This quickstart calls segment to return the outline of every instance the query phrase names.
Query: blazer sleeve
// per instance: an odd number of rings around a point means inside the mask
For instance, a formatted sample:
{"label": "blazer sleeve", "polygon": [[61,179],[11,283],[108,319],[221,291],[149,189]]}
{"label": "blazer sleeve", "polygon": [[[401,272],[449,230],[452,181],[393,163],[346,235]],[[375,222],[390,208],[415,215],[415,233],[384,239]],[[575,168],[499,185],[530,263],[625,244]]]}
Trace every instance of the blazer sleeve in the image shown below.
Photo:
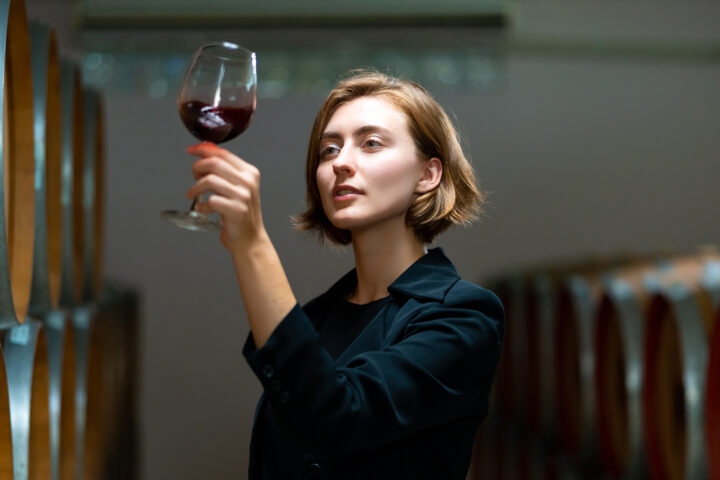
{"label": "blazer sleeve", "polygon": [[276,329],[263,347],[256,350],[250,335],[243,352],[249,364],[262,383],[277,420],[291,437],[308,452],[317,452],[369,450],[424,429],[470,415],[484,417],[487,413],[489,392],[501,348],[504,326],[504,315],[501,303],[493,293],[462,280],[452,288],[443,303],[418,304],[399,339],[381,350],[365,352],[354,357],[343,367],[337,367],[334,360],[319,343],[319,337],[307,316],[297,304]]}

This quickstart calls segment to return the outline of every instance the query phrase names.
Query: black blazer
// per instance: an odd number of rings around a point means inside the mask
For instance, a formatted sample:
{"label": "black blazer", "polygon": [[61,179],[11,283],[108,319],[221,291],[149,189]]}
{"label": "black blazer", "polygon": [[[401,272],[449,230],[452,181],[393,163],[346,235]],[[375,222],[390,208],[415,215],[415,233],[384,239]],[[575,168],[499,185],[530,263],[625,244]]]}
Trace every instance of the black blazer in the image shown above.
{"label": "black blazer", "polygon": [[349,272],[325,293],[302,308],[296,305],[261,349],[255,349],[251,334],[242,352],[265,388],[256,412],[262,412],[268,401],[277,423],[297,451],[302,467],[272,464],[262,452],[277,446],[276,439],[269,437],[265,417],[256,413],[251,445],[249,479],[290,480],[294,478],[363,479],[404,479],[465,480],[475,432],[480,422],[487,414],[490,388],[500,352],[504,330],[504,313],[501,303],[492,292],[462,280],[440,248],[430,251],[405,271],[388,289],[392,298],[336,361],[319,344],[315,326],[323,320],[334,300],[351,292],[357,283],[355,271]]}

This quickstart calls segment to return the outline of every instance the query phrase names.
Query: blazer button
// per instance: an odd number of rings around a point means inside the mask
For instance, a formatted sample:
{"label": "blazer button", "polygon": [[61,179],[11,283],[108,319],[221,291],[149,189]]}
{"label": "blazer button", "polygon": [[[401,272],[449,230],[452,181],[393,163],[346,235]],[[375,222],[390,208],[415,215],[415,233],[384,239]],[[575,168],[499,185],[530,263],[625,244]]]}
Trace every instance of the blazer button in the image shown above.
{"label": "blazer button", "polygon": [[268,364],[264,366],[262,371],[266,378],[271,378],[274,374],[274,370],[272,366]]}
{"label": "blazer button", "polygon": [[283,404],[287,404],[289,400],[289,396],[290,396],[289,392],[285,391],[280,394],[280,402]]}
{"label": "blazer button", "polygon": [[279,392],[282,388],[282,384],[280,380],[278,379],[274,379],[270,381],[270,386],[271,390],[275,392]]}

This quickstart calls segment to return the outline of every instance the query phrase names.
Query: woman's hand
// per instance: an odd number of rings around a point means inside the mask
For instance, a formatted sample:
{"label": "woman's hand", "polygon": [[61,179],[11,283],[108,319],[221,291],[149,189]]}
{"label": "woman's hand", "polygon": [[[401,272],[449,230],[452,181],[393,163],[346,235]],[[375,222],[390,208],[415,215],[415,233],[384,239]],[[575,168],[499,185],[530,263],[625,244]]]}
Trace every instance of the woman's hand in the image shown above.
{"label": "woman's hand", "polygon": [[222,217],[222,229],[220,240],[226,248],[232,252],[248,248],[253,242],[264,238],[266,234],[263,224],[260,203],[260,173],[258,169],[230,152],[214,144],[206,142],[187,148],[189,154],[202,157],[193,164],[193,175],[197,181],[187,192],[188,197],[193,198],[208,192],[212,193],[205,202],[198,202],[195,207],[196,211],[206,214],[216,212]]}

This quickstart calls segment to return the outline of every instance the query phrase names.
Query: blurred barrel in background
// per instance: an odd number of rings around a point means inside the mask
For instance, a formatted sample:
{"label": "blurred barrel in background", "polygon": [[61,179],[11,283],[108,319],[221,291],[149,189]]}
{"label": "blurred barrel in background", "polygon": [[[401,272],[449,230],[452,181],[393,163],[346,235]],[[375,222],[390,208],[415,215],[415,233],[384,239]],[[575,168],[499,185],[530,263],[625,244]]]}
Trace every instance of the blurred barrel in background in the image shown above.
{"label": "blurred barrel in background", "polygon": [[106,284],[97,302],[73,309],[71,315],[75,349],[75,454],[76,478],[130,479],[137,478],[137,416],[135,407],[137,383],[137,350],[136,337],[138,317],[137,296],[130,288],[115,284]]}
{"label": "blurred barrel in background", "polygon": [[59,310],[53,310],[43,315],[43,324],[46,334],[48,346],[50,391],[51,466],[53,479],[75,479],[75,407],[75,352],[74,333],[66,312]]}
{"label": "blurred barrel in background", "polygon": [[49,397],[49,382],[47,344],[45,334],[40,322],[30,319],[23,323],[6,331],[3,343],[9,398],[12,433],[14,479],[49,479],[51,474],[50,457]]}
{"label": "blurred barrel in background", "polygon": [[35,208],[35,234],[30,304],[29,310],[31,314],[58,308],[60,294],[62,230],[61,191],[61,118],[60,91],[60,70],[58,46],[54,31],[47,26],[38,22],[30,22],[30,34],[32,57],[32,82],[33,90],[35,158],[34,174]]}
{"label": "blurred barrel in background", "polygon": [[579,272],[568,275],[559,287],[558,298],[556,334],[556,355],[557,373],[555,380],[557,407],[559,412],[557,428],[560,443],[570,458],[582,462],[591,463],[596,461],[597,441],[595,423],[596,419],[593,342],[593,334],[595,313],[601,292],[601,281],[597,272]]}
{"label": "blurred barrel in background", "polygon": [[687,479],[704,479],[708,477],[705,437],[705,391],[709,338],[716,304],[714,300],[720,292],[720,279],[712,277],[720,266],[720,254],[703,254],[686,257],[673,258],[658,272],[657,279],[660,289],[653,299],[648,312],[644,343],[644,424],[652,477],[674,480]]}
{"label": "blurred barrel in background", "polygon": [[0,215],[0,310],[3,339],[4,362],[12,440],[12,466],[13,478],[20,479],[30,478],[45,479],[50,478],[49,394],[47,343],[40,323],[27,317],[31,294],[34,257],[35,217],[35,166],[33,76],[29,29],[24,4],[21,0],[0,1],[1,61],[4,78],[2,128],[2,189]]}
{"label": "blurred barrel in background", "polygon": [[136,333],[137,329],[137,297],[132,290],[117,284],[108,284],[104,288],[84,334],[88,340],[86,376],[86,420],[84,444],[84,478],[110,478],[114,479],[137,478],[137,459],[134,452],[137,439],[137,414],[135,408],[136,395],[137,355]]}
{"label": "blurred barrel in background", "polygon": [[490,420],[481,425],[477,430],[473,446],[473,451],[467,477],[466,480],[482,480],[486,478],[499,478],[503,468],[502,462],[503,456],[502,430],[497,421]]}
{"label": "blurred barrel in background", "polygon": [[[706,249],[700,252],[592,259],[509,272],[485,283],[500,296],[506,308],[507,326],[502,355],[493,389],[490,417],[477,433],[470,478],[560,478],[693,480],[703,478],[720,479],[720,437],[720,357],[720,253]],[[543,374],[547,375],[554,392],[543,400]],[[504,458],[499,469],[491,458]],[[551,362],[541,352],[551,352]]]}
{"label": "blurred barrel in background", "polygon": [[68,308],[81,304],[83,298],[84,276],[85,269],[83,264],[84,258],[83,202],[84,134],[84,95],[78,67],[69,59],[61,59],[62,150],[61,161],[62,248],[62,282],[60,302],[63,307]]}
{"label": "blurred barrel in background", "polygon": [[[108,289],[102,274],[104,212],[104,114],[99,91],[84,89],[78,66],[70,59],[62,59],[53,27],[27,19],[23,0],[0,0],[0,62],[5,80],[0,98],[3,109],[1,134],[0,255],[0,465],[0,480],[137,478],[135,391],[137,370],[137,295],[125,285]],[[114,293],[101,299],[103,290],[110,290]]]}
{"label": "blurred barrel in background", "polygon": [[0,195],[0,326],[6,327],[25,322],[30,296],[33,255],[34,225],[34,172],[33,101],[30,42],[24,3],[20,0],[1,0],[0,5],[0,64],[4,77],[4,88],[0,93],[3,111],[1,132],[2,136],[0,155],[2,162],[0,187],[3,191]]}
{"label": "blurred barrel in background", "polygon": [[526,295],[527,303],[525,333],[526,356],[523,363],[526,376],[525,381],[529,389],[526,404],[528,408],[528,425],[538,439],[542,439],[542,446],[551,447],[556,439],[556,402],[553,385],[556,367],[555,358],[556,342],[555,333],[558,278],[563,273],[555,271],[546,271],[531,275],[528,281]]}
{"label": "blurred barrel in background", "polygon": [[[491,391],[490,414],[494,417],[506,417],[512,412],[513,402],[512,361],[512,343],[505,341],[501,353],[498,363],[494,386]],[[506,339],[512,336],[507,332],[512,326],[509,319],[511,314],[509,310],[510,300],[510,293],[509,282],[504,279],[496,279],[491,281],[488,286],[493,292],[497,294],[504,307],[506,323],[505,324],[505,335]]]}
{"label": "blurred barrel in background", "polygon": [[516,426],[524,426],[528,425],[529,415],[527,403],[529,388],[525,381],[525,364],[527,344],[525,335],[527,320],[527,291],[525,277],[522,273],[510,277],[508,281],[509,303],[506,308],[506,331],[504,343],[508,345],[508,352],[510,356],[510,381],[512,388],[512,401],[507,413],[515,419]]}
{"label": "blurred barrel in background", "polygon": [[65,313],[58,310],[61,288],[62,244],[61,161],[61,95],[59,50],[54,30],[35,20],[29,24],[32,52],[35,154],[35,197],[36,201],[35,234],[31,298],[29,313],[42,321],[47,344],[49,387],[49,414],[51,478],[55,480],[61,478],[61,471],[65,470],[64,478],[71,478],[74,473],[74,463],[65,446],[72,443],[74,432],[66,427],[74,423],[73,398],[68,399],[66,385],[74,385],[74,354],[71,334],[65,328]]}
{"label": "blurred barrel in background", "polygon": [[84,253],[83,292],[82,296],[85,301],[94,301],[98,299],[102,288],[102,272],[104,217],[104,193],[105,189],[104,180],[104,115],[101,96],[96,90],[85,88],[84,93],[84,117],[82,184],[83,198],[82,202],[83,222],[83,249]]}
{"label": "blurred barrel in background", "polygon": [[646,313],[652,292],[650,280],[653,270],[652,264],[640,263],[616,269],[604,276],[601,296],[596,314],[594,338],[595,389],[597,412],[597,423],[601,457],[606,469],[615,478],[641,478],[646,475],[647,467],[642,424],[642,381],[643,369],[642,342]]}
{"label": "blurred barrel in background", "polygon": [[[76,417],[76,453],[75,457],[76,467],[85,478],[105,478],[106,448],[112,422],[107,414],[114,397],[107,384],[112,371],[113,356],[118,353],[112,349],[114,338],[112,309],[99,300],[103,282],[101,273],[103,212],[103,152],[104,146],[101,96],[95,90],[83,89],[82,94],[82,106],[76,104],[76,108],[82,108],[81,154],[75,158],[72,180],[72,208],[74,223],[72,236],[76,243],[76,248],[81,248],[81,268],[75,271],[75,293],[80,295],[80,305],[72,309],[73,334],[76,341]],[[77,131],[73,138],[77,140]]]}
{"label": "blurred barrel in background", "polygon": [[[58,342],[62,339],[62,353],[55,349],[55,372],[64,377],[58,388],[62,411],[60,426],[59,459],[58,471],[62,478],[82,478],[82,467],[84,460],[84,443],[86,406],[85,377],[87,369],[87,338],[85,328],[93,305],[84,305],[83,299],[85,276],[83,189],[84,177],[84,135],[85,131],[84,92],[78,68],[72,60],[60,58],[62,126],[61,131],[61,166],[60,189],[62,228],[60,304],[65,313],[64,321],[56,323],[54,337]],[[65,362],[73,362],[70,374]]]}
{"label": "blurred barrel in background", "polygon": [[0,480],[9,480],[13,479],[12,436],[7,376],[5,362],[4,352],[0,345]]}
{"label": "blurred barrel in background", "polygon": [[78,443],[77,448],[83,452],[82,458],[78,457],[78,467],[84,471],[84,478],[103,478],[102,472],[103,462],[107,438],[104,431],[107,427],[107,419],[104,414],[107,407],[106,402],[111,401],[111,396],[105,384],[108,373],[107,356],[113,354],[109,350],[108,345],[110,340],[109,329],[109,320],[101,308],[96,308],[88,316],[88,324],[82,327],[78,322],[78,316],[75,317],[75,332],[80,338],[84,338],[87,343],[85,355],[77,359],[85,365],[80,369],[86,373],[80,380],[84,380],[85,412],[83,425],[78,424],[82,444]]}
{"label": "blurred barrel in background", "polygon": [[709,463],[709,478],[712,480],[720,480],[720,408],[716,408],[720,403],[720,307],[718,307],[715,314],[714,325],[712,332],[712,340],[710,346],[709,362],[707,374],[706,411],[706,426],[707,452]]}

